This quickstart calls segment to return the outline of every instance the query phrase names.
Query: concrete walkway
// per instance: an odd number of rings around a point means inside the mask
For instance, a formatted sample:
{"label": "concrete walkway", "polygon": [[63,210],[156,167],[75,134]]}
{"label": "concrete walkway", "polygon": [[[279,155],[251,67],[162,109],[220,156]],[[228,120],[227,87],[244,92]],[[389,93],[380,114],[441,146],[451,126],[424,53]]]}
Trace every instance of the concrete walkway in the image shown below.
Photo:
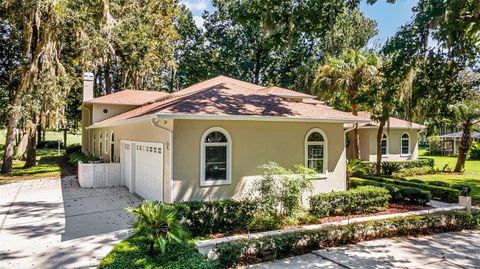
{"label": "concrete walkway", "polygon": [[249,266],[248,268],[263,269],[298,268],[354,269],[377,269],[396,268],[401,269],[405,268],[424,269],[469,269],[480,268],[480,231],[465,231],[461,232],[445,233],[433,236],[414,238],[398,238],[369,241],[347,246],[316,251],[310,254],[290,258],[266,263]]}
{"label": "concrete walkway", "polygon": [[95,268],[98,264],[100,259],[104,257],[116,243],[128,236],[128,230],[131,226],[132,218],[123,208],[137,205],[142,201],[122,187],[91,189],[81,189],[75,177],[68,177],[61,180],[57,179],[50,179],[28,180],[9,183],[0,183],[0,268]]}

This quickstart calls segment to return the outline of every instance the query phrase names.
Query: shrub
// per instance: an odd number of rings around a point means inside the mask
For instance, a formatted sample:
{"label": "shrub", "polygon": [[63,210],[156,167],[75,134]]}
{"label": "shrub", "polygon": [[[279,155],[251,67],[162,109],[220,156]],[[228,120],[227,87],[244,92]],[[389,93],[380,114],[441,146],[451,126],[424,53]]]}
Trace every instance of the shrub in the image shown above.
{"label": "shrub", "polygon": [[443,187],[448,187],[446,188],[450,187],[450,184],[447,183],[442,181],[432,181],[428,182],[429,185]]}
{"label": "shrub", "polygon": [[52,148],[56,149],[58,148],[58,144],[60,143],[60,147],[63,148],[63,142],[54,140],[50,140],[46,141],[41,141],[38,143],[37,144],[37,148]]}
{"label": "shrub", "polygon": [[[385,183],[371,180],[356,178],[352,181],[354,186],[373,186],[382,187],[388,190],[391,197],[391,202],[400,202],[416,204],[422,204],[430,202],[431,196],[428,191],[424,191],[420,189],[412,187],[404,187],[392,184]],[[411,191],[399,191],[405,188],[410,188],[417,189],[416,193],[422,192],[415,197],[415,193]],[[419,203],[417,197],[422,197],[425,202]]]}
{"label": "shrub", "polygon": [[66,156],[70,165],[77,168],[79,160],[80,161],[86,163],[92,161],[97,161],[99,160],[97,157],[86,155],[81,152],[75,152]]}
{"label": "shrub", "polygon": [[469,151],[469,155],[470,159],[476,159],[476,160],[480,159],[480,143],[474,141],[471,146]]}
{"label": "shrub", "polygon": [[402,200],[407,201],[412,204],[424,205],[428,203],[429,202],[431,198],[431,194],[427,191],[412,187],[403,187],[399,189],[398,194]]}
{"label": "shrub", "polygon": [[167,245],[165,253],[161,255],[150,256],[148,253],[148,240],[143,236],[133,235],[116,245],[113,249],[101,262],[99,266],[100,269],[135,268],[150,268],[173,269],[183,269],[187,268],[198,269],[217,269],[219,266],[217,261],[210,260],[204,255],[199,253],[195,246],[190,243],[174,243]]}
{"label": "shrub", "polygon": [[72,154],[75,153],[80,153],[82,148],[83,147],[79,144],[73,144],[68,146],[67,146],[65,150],[65,153],[67,156]]}
{"label": "shrub", "polygon": [[221,266],[228,268],[243,264],[251,264],[275,259],[279,259],[302,254],[321,248],[337,246],[366,240],[399,236],[406,236],[428,234],[437,232],[458,231],[465,229],[475,229],[480,227],[480,218],[479,213],[468,213],[464,211],[455,211],[453,212],[447,212],[395,218],[359,223],[355,223],[347,225],[321,229],[305,231],[301,231],[270,235],[259,238],[254,238],[224,242],[217,245],[215,250],[218,255],[218,260]]}
{"label": "shrub", "polygon": [[183,225],[191,232],[194,237],[201,236],[205,236],[214,233],[223,233],[247,230],[248,228],[255,218],[257,205],[255,203],[247,201],[223,200],[217,201],[194,201],[182,202],[171,204],[177,211]]}
{"label": "shrub", "polygon": [[417,179],[410,179],[412,180],[407,180],[414,183],[422,184],[425,184],[425,182],[421,180]]}
{"label": "shrub", "polygon": [[166,245],[174,241],[179,243],[190,237],[188,233],[180,223],[177,215],[177,211],[172,207],[157,201],[145,201],[140,206],[135,208],[130,207],[126,209],[137,218],[134,227],[135,234],[143,235],[147,238],[149,247],[149,254],[154,255],[154,246],[157,244],[162,254],[165,253]]}
{"label": "shrub", "polygon": [[429,148],[428,153],[430,155],[441,155],[442,153],[442,144],[441,140],[439,136],[429,136],[428,139]]}
{"label": "shrub", "polygon": [[[434,168],[434,159],[430,158],[420,158],[416,160],[396,161],[386,161],[389,163],[395,163],[400,165],[400,169],[419,168],[423,167],[427,167]],[[375,171],[376,162],[365,162],[367,163],[369,172],[373,174]]]}
{"label": "shrub", "polygon": [[253,202],[257,204],[260,213],[266,216],[293,216],[299,213],[302,208],[302,197],[312,190],[312,184],[308,176],[316,174],[316,172],[302,166],[296,166],[294,171],[286,169],[273,162],[267,163],[258,167],[264,169],[264,174],[260,179],[252,181],[250,185],[244,191],[242,195],[243,200]]}
{"label": "shrub", "polygon": [[310,213],[323,217],[338,215],[342,215],[361,214],[377,212],[386,208],[391,197],[388,190],[384,188],[371,186],[365,186],[352,189],[347,191],[323,193],[318,195],[312,196],[310,200]]}
{"label": "shrub", "polygon": [[401,166],[400,164],[396,162],[391,162],[385,161],[381,163],[381,169],[384,175],[388,175],[391,176],[394,172],[398,172],[401,168]]}
{"label": "shrub", "polygon": [[434,174],[440,171],[436,169],[427,166],[425,167],[418,167],[408,168],[404,168],[397,172],[393,173],[393,177],[394,176],[400,179],[404,177],[416,176],[421,175],[425,175]]}
{"label": "shrub", "polygon": [[469,195],[471,193],[472,189],[469,185],[461,184],[454,184],[450,186],[452,187],[450,188],[456,189],[460,191],[462,193],[463,193],[465,189],[466,191],[465,195]]}
{"label": "shrub", "polygon": [[405,181],[396,179],[379,177],[375,176],[368,176],[365,178],[381,182],[398,185],[400,186],[413,187],[428,191],[431,193],[432,197],[439,199],[446,202],[454,203],[458,202],[458,196],[460,196],[460,192],[458,190],[450,188],[434,186],[426,184],[418,183],[413,182],[413,180]]}

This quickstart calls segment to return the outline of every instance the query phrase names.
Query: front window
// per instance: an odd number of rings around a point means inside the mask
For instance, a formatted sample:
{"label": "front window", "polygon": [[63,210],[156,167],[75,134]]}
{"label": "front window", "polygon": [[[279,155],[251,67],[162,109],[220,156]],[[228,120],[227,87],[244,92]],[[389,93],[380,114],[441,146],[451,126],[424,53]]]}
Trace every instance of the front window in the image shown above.
{"label": "front window", "polygon": [[101,132],[99,135],[99,157],[101,158],[103,155],[103,137]]}
{"label": "front window", "polygon": [[319,129],[312,129],[307,135],[305,145],[305,166],[316,171],[320,174],[324,174],[327,170],[326,153],[327,155],[326,145],[326,141],[325,134]]}
{"label": "front window", "polygon": [[383,134],[383,137],[381,143],[381,152],[382,156],[387,156],[388,154],[388,138],[386,134]]}
{"label": "front window", "polygon": [[410,153],[410,139],[408,134],[407,133],[403,133],[401,139],[401,155],[406,156],[408,156]]}
{"label": "front window", "polygon": [[115,138],[113,130],[111,133],[111,137],[110,142],[111,140],[110,151],[110,162],[114,162],[115,160]]}
{"label": "front window", "polygon": [[96,135],[97,134],[93,133],[93,155],[97,154],[96,153]]}
{"label": "front window", "polygon": [[227,132],[220,128],[212,128],[206,131],[202,137],[201,160],[201,185],[204,186],[220,184],[229,184],[231,181],[231,165],[230,156],[231,140]]}

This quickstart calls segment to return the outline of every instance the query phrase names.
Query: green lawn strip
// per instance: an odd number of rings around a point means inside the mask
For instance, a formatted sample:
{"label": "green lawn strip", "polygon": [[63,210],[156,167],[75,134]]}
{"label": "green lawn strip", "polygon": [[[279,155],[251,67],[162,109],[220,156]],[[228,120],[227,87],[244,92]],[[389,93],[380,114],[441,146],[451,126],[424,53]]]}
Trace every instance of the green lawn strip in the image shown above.
{"label": "green lawn strip", "polygon": [[[61,131],[47,131],[45,135],[45,140],[51,141],[55,141],[58,140],[63,141],[63,132]],[[75,134],[67,133],[67,143],[68,145],[75,144],[80,144],[81,142],[81,134]],[[5,143],[6,130],[2,129],[1,131],[0,129],[0,143],[3,144]]]}
{"label": "green lawn strip", "polygon": [[197,251],[194,245],[190,243],[186,244],[172,244],[168,245],[165,254],[162,254],[148,255],[148,246],[145,239],[141,236],[133,235],[116,245],[113,249],[100,263],[99,268],[103,269],[118,268],[156,268],[169,269],[192,268],[201,269],[220,268],[217,262],[208,259]]}

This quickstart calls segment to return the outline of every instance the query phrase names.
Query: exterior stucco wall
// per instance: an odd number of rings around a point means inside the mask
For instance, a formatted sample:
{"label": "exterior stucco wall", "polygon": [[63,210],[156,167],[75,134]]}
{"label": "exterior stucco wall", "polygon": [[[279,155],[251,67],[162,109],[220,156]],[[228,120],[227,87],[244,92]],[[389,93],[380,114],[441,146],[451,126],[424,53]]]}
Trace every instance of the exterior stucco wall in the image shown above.
{"label": "exterior stucco wall", "polygon": [[[115,116],[134,109],[138,106],[126,105],[121,105],[101,104],[93,104],[92,113],[92,124],[96,123]],[[106,108],[107,113],[103,113]]]}
{"label": "exterior stucco wall", "polygon": [[[164,169],[164,183],[163,187],[164,193],[163,197],[167,201],[169,201],[170,195],[170,177],[169,179],[170,171],[170,154],[171,146],[169,143],[169,136],[168,132],[159,128],[155,127],[150,123],[143,123],[139,124],[136,124],[117,126],[102,128],[98,128],[90,130],[92,140],[90,140],[90,148],[92,148],[94,133],[96,137],[96,156],[99,157],[99,140],[98,142],[99,133],[102,132],[103,136],[107,131],[107,139],[103,138],[104,150],[102,157],[105,162],[110,162],[111,142],[111,133],[113,130],[115,137],[115,141],[114,145],[115,149],[114,153],[114,162],[120,162],[120,158],[121,152],[120,153],[121,140],[162,143],[164,144],[164,154],[163,156],[164,160],[163,165]],[[171,130],[173,129],[173,121],[171,120],[164,126]],[[105,142],[107,146],[105,149]]]}
{"label": "exterior stucco wall", "polygon": [[[308,131],[313,128],[320,128],[325,132],[328,145],[328,178],[314,181],[315,192],[325,192],[335,190],[342,190],[346,189],[345,174],[346,154],[344,144],[344,136],[343,123],[318,123],[284,122],[189,120],[175,120],[174,129],[174,196],[174,201],[193,200],[213,200],[239,197],[243,188],[249,179],[255,176],[262,175],[263,171],[257,167],[270,161],[274,161],[285,168],[292,168],[297,164],[305,164],[304,147],[305,137]],[[205,131],[212,127],[220,127],[227,130],[232,140],[232,183],[227,185],[200,187],[200,159],[201,137]]]}
{"label": "exterior stucco wall", "polygon": [[[362,160],[368,160],[369,158],[370,153],[369,149],[371,141],[368,132],[368,130],[364,129],[359,129],[359,144],[360,154],[359,158]],[[355,154],[354,151],[354,131],[349,131],[346,136],[348,141],[346,151],[347,149],[347,158],[350,159],[354,159]]]}

